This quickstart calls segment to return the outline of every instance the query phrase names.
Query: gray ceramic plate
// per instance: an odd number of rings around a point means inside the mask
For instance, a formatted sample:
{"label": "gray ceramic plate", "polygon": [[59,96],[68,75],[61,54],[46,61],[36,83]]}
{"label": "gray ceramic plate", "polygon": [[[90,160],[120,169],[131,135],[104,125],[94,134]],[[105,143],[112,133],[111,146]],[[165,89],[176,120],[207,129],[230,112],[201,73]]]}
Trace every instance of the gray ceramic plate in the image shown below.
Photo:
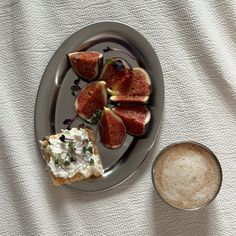
{"label": "gray ceramic plate", "polygon": [[[67,54],[74,51],[81,50],[94,50],[101,51],[108,46],[112,47],[121,48],[129,51],[138,59],[135,60],[125,57],[133,66],[141,66],[147,70],[151,78],[153,89],[148,106],[151,112],[152,116],[148,131],[143,138],[134,138],[128,135],[122,147],[114,150],[105,148],[99,141],[99,135],[95,126],[93,128],[97,138],[97,142],[105,172],[103,177],[90,179],[71,184],[70,187],[81,191],[91,192],[104,190],[115,186],[121,183],[129,177],[140,165],[144,160],[151,148],[158,134],[160,126],[164,103],[164,85],[161,67],[155,52],[146,39],[140,34],[129,26],[120,23],[110,22],[103,22],[88,26],[78,31],[68,38],[58,49],[53,56],[48,65],[42,78],[38,91],[35,110],[35,129],[37,142],[45,136],[58,132],[66,127],[62,122],[67,118],[75,116],[74,102],[74,98],[71,94],[70,88],[77,77],[70,65],[68,61]],[[125,56],[118,53],[109,52],[104,54],[105,59],[114,56]],[[85,122],[78,119],[72,126],[76,127],[80,124]],[[87,84],[81,80],[80,86]]]}

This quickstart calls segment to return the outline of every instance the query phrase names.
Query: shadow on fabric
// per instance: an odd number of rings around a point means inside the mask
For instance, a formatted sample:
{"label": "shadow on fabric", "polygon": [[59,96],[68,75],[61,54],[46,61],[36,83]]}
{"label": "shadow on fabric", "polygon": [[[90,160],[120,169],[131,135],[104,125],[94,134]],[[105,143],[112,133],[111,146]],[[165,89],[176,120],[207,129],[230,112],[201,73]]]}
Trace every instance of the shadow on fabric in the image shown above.
{"label": "shadow on fabric", "polygon": [[180,210],[173,208],[165,203],[158,195],[153,189],[152,198],[152,210],[151,208],[153,223],[152,221],[153,226],[152,228],[153,230],[152,235],[158,235],[162,236],[166,235],[170,236],[183,235],[181,236],[188,235],[194,236],[197,235],[210,235],[214,230],[217,235],[217,227],[219,219],[218,220],[214,202],[207,206],[203,208],[198,210],[188,211]]}

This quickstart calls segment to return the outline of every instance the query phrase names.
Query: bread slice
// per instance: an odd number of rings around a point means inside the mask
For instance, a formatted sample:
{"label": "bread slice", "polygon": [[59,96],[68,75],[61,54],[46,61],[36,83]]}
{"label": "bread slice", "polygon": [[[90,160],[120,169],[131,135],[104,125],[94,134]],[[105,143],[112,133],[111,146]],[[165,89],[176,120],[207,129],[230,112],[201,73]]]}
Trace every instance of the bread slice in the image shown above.
{"label": "bread slice", "polygon": [[[73,177],[64,178],[55,176],[52,171],[48,167],[50,175],[54,185],[58,186],[66,184],[70,184],[74,182],[76,182],[82,180],[86,178],[89,178],[93,176],[100,176],[102,175],[98,170],[94,169],[93,170],[90,176],[86,177],[81,173],[80,172],[76,173]],[[94,154],[99,156],[99,151],[95,143],[95,137],[92,129],[91,129],[83,125],[78,128],[81,128],[87,131],[89,139],[89,141],[91,141],[93,146]],[[49,139],[55,139],[59,138],[62,134],[63,133],[58,133],[54,135],[47,136],[45,140],[43,141],[42,146],[47,146],[48,144]],[[44,157],[47,164],[50,160],[51,156],[46,152],[44,152]]]}

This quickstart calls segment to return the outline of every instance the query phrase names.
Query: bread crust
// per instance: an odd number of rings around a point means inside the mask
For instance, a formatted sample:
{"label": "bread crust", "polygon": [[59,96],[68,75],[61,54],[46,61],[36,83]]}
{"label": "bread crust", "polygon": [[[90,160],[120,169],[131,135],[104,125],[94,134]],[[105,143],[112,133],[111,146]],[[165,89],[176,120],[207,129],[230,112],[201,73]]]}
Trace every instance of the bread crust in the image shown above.
{"label": "bread crust", "polygon": [[[49,167],[49,173],[53,183],[56,186],[64,185],[65,184],[69,184],[85,179],[85,176],[81,173],[77,173],[72,177],[70,178],[56,177],[51,171]],[[95,137],[93,131],[93,130],[83,125],[82,125],[78,127],[81,128],[82,128],[88,132],[88,135],[89,139],[92,143],[95,155],[99,155],[99,152],[95,142]],[[45,143],[47,146],[48,139],[57,139],[63,133],[57,133],[57,134],[46,137]],[[88,178],[94,176],[101,176],[101,174],[97,171],[95,169],[91,175],[92,176],[86,177]],[[45,152],[45,155],[44,155],[46,163],[48,163],[50,160],[50,156],[49,154]]]}

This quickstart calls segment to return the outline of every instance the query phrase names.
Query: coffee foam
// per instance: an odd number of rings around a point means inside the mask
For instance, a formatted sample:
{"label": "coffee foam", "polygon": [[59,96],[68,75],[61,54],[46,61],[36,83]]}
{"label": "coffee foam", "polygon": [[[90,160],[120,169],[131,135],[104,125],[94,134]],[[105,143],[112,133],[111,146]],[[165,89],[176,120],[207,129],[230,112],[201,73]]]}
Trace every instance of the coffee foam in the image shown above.
{"label": "coffee foam", "polygon": [[157,161],[154,170],[154,183],[161,197],[167,201],[171,205],[175,207],[185,209],[198,208],[210,202],[216,194],[220,186],[221,180],[221,170],[215,158],[205,149],[203,147],[196,144],[188,143],[183,143],[174,145],[161,154],[161,155]]}

